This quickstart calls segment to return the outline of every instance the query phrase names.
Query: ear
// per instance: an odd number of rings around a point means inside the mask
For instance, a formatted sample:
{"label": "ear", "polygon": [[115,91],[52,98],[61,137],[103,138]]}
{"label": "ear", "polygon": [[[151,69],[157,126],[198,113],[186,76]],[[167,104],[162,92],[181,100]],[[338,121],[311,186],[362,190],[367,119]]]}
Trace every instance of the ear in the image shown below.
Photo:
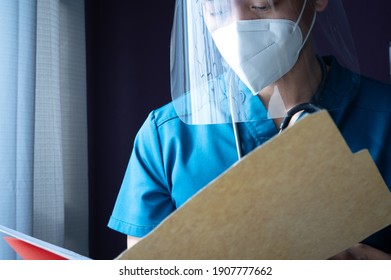
{"label": "ear", "polygon": [[326,9],[326,8],[328,4],[328,0],[315,0],[315,9],[317,12],[321,12]]}

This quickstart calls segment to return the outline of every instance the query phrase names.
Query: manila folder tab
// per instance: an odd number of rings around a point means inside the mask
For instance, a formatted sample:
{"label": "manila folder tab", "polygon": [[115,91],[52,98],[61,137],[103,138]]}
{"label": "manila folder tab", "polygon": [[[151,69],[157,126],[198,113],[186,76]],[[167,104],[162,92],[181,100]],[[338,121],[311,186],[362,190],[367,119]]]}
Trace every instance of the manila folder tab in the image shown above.
{"label": "manila folder tab", "polygon": [[366,238],[370,235],[391,224],[391,194],[366,149],[353,155],[326,110],[303,118],[292,127],[254,151],[200,191],[185,204],[166,219],[153,231],[133,247],[122,253],[117,259],[326,259]]}

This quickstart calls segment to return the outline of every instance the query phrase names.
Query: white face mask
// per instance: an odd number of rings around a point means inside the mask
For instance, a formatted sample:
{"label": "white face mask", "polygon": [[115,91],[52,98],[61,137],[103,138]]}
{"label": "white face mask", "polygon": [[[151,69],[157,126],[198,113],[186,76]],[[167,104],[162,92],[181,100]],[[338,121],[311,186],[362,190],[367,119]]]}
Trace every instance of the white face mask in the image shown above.
{"label": "white face mask", "polygon": [[298,23],[302,16],[307,1],[305,1],[297,23],[289,20],[279,19],[271,19],[243,20],[234,22],[224,27],[215,30],[212,34],[213,39],[222,56],[247,87],[252,91],[254,95],[267,86],[279,79],[292,69],[297,61],[299,54],[313,27],[315,21],[316,13],[309,31],[304,41]]}

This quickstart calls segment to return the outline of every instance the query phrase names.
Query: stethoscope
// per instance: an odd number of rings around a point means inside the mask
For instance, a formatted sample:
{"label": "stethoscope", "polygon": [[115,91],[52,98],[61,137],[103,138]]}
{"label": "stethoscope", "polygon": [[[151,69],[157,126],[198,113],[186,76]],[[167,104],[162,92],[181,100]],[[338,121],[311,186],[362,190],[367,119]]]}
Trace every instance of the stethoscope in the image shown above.
{"label": "stethoscope", "polygon": [[279,134],[288,127],[291,121],[293,116],[302,111],[304,113],[313,113],[321,110],[320,109],[320,108],[313,104],[308,102],[306,103],[302,103],[295,106],[289,110],[287,112],[280,126],[279,130]]}
{"label": "stethoscope", "polygon": [[[301,111],[301,115],[305,114],[305,113],[309,114],[317,112],[321,110],[320,108],[312,103],[308,102],[304,103],[302,103],[295,106],[288,110],[283,119],[279,128],[278,135],[282,133],[289,125],[294,115],[295,115]],[[234,122],[233,125],[236,147],[238,155],[238,160],[241,160],[243,156],[243,152],[241,147],[239,131],[238,127],[238,123]]]}

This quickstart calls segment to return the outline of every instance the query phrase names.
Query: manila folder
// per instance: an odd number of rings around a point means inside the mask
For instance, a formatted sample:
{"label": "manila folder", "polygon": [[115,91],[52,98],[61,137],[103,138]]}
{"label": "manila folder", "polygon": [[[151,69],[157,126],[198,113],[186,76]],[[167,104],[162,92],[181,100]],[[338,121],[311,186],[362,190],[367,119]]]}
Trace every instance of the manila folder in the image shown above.
{"label": "manila folder", "polygon": [[305,117],[293,126],[255,150],[204,188],[167,218],[153,231],[133,247],[123,252],[117,259],[326,259],[357,243],[391,223],[391,194],[366,149],[353,155],[327,112],[323,111]]}

